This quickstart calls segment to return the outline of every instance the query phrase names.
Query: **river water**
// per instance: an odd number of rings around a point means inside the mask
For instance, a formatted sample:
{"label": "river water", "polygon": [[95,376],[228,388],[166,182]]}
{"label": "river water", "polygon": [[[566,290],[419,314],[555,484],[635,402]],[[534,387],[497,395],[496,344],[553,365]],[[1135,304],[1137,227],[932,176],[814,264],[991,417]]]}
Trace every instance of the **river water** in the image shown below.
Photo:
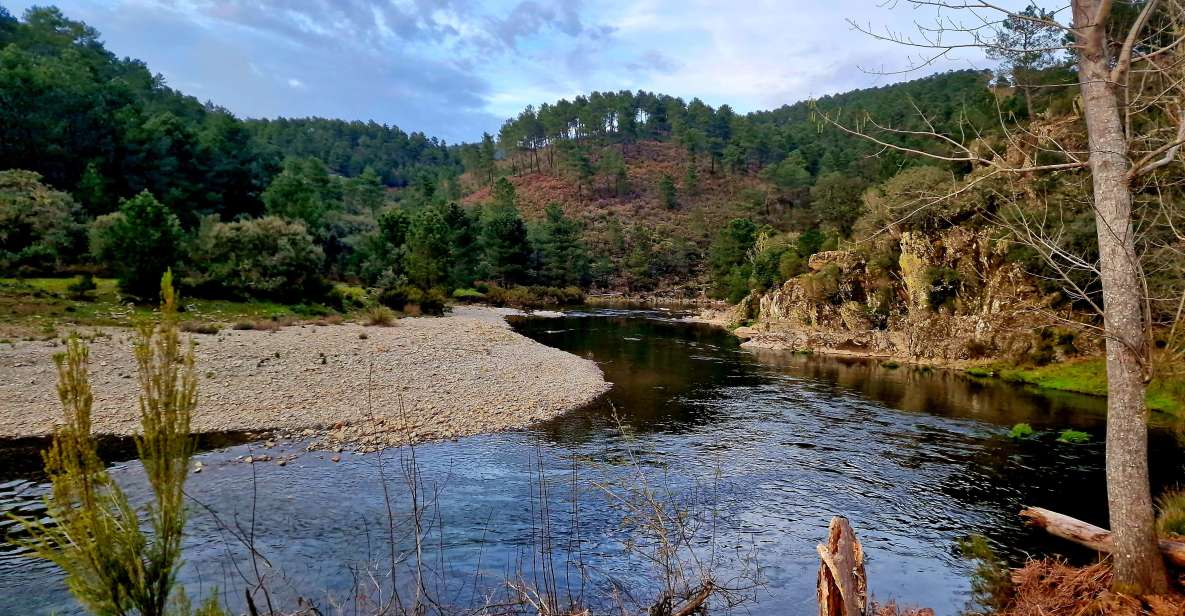
{"label": "river water", "polygon": [[[387,600],[394,557],[401,602],[415,595],[415,552],[420,552],[421,592],[449,606],[470,606],[499,598],[508,579],[597,605],[645,603],[656,595],[664,569],[655,566],[654,507],[636,507],[648,498],[683,522],[678,554],[688,575],[707,569],[748,598],[742,613],[814,614],[816,551],[832,515],[847,515],[864,545],[873,596],[954,614],[968,603],[972,565],[959,555],[959,539],[983,534],[1013,564],[1032,554],[1058,553],[1077,560],[1092,557],[1022,526],[1016,514],[1023,505],[1043,506],[1105,526],[1102,400],[1083,396],[1042,393],[952,373],[911,367],[887,368],[874,361],[741,350],[733,336],[712,327],[683,323],[664,312],[598,310],[515,322],[520,333],[598,362],[615,387],[602,401],[526,432],[479,436],[376,454],[305,453],[300,442],[262,451],[258,441],[200,452],[203,471],[188,482],[191,513],[181,579],[194,597],[218,591],[233,609],[243,609],[243,588],[262,578],[277,604],[311,599],[327,613],[358,598]],[[7,550],[0,555],[0,614],[79,614],[55,569]],[[1170,429],[1158,426],[1151,434],[1153,481],[1158,490],[1185,477],[1185,455]],[[0,469],[0,509],[30,511],[41,488],[25,470]],[[146,496],[141,471],[136,463],[120,463],[111,471],[135,500]],[[300,456],[285,465],[240,463],[237,457],[258,454]],[[1059,444],[1055,434],[1069,427],[1092,434],[1089,444]],[[1013,441],[1006,434],[1019,421],[1033,425],[1037,437]],[[251,560],[247,542],[260,556]]]}

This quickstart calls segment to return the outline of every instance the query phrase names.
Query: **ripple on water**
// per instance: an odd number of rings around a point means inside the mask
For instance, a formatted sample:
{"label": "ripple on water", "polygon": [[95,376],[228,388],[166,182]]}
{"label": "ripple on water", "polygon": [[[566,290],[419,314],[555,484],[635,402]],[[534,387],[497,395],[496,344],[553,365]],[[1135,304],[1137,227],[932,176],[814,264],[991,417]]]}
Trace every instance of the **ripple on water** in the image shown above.
{"label": "ripple on water", "polygon": [[[956,541],[970,533],[982,533],[1014,560],[1028,550],[1068,550],[1022,526],[1015,514],[1022,504],[1047,506],[1088,520],[1104,521],[1100,443],[1076,446],[1055,443],[1051,432],[1072,426],[1102,437],[1099,402],[1077,396],[1045,398],[1027,391],[907,368],[886,370],[874,362],[740,350],[732,337],[711,327],[676,322],[665,313],[611,310],[574,313],[562,318],[516,321],[516,329],[545,343],[597,360],[615,387],[602,403],[520,433],[481,436],[416,448],[423,489],[435,501],[431,542],[446,564],[440,582],[445,599],[464,604],[473,597],[476,575],[490,588],[522,568],[530,573],[542,507],[550,510],[553,545],[575,546],[596,590],[612,579],[636,580],[645,564],[624,554],[623,512],[593,484],[639,486],[631,463],[645,469],[649,485],[679,495],[715,524],[711,540],[701,537],[700,551],[728,555],[720,565],[725,574],[740,569],[739,554],[755,549],[768,581],[754,613],[808,613],[814,609],[815,551],[832,514],[848,515],[866,547],[872,593],[953,614],[967,601],[970,566],[957,557]],[[411,508],[402,476],[410,452],[345,456],[336,464],[324,453],[302,453],[300,444],[285,445],[301,456],[287,465],[239,463],[236,458],[259,449],[254,443],[203,452],[203,473],[192,477],[188,490],[194,499],[181,580],[193,589],[242,587],[232,563],[247,563],[245,551],[230,539],[226,526],[252,529],[286,597],[348,593],[357,567],[388,559],[388,503],[401,520]],[[51,567],[0,553],[0,614],[77,613]],[[1153,466],[1158,486],[1179,477],[1183,458],[1176,443],[1162,433],[1153,433]],[[130,462],[111,471],[135,498],[145,498],[142,469]],[[1025,442],[1006,438],[1007,427],[1024,420],[1045,433]],[[539,478],[546,478],[547,499],[539,498]],[[412,549],[399,528],[398,549]],[[0,508],[14,499],[0,488]],[[579,519],[572,517],[573,496],[579,502]]]}

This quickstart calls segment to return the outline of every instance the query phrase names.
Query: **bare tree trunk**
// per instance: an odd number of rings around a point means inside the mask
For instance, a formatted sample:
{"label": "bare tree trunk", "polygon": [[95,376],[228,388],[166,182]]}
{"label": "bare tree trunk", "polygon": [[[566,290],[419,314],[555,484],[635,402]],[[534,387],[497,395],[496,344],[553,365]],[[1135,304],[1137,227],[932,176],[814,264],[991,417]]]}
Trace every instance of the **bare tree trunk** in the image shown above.
{"label": "bare tree trunk", "polygon": [[1131,215],[1132,197],[1127,177],[1127,144],[1114,85],[1111,81],[1105,33],[1106,13],[1098,8],[1109,0],[1075,0],[1073,4],[1075,33],[1079,44],[1079,75],[1088,134],[1102,286],[1108,391],[1106,471],[1110,525],[1114,538],[1114,589],[1131,594],[1157,594],[1167,591],[1167,574],[1157,542],[1148,471],[1147,436],[1147,413],[1141,355],[1146,345],[1142,303],[1144,295],[1136,252]]}

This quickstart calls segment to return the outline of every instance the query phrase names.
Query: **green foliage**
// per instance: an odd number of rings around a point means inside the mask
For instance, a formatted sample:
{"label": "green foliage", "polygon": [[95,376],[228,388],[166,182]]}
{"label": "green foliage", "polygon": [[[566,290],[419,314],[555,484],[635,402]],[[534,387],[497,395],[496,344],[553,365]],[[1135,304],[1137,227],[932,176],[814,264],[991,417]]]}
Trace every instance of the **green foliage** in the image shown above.
{"label": "green foliage", "polygon": [[181,254],[182,232],[178,218],[165,206],[146,191],[121,203],[119,211],[96,220],[91,230],[91,250],[97,259],[117,274],[121,290],[135,297],[148,298],[155,294],[158,282],[165,271],[176,264]]}
{"label": "green foliage", "polygon": [[269,214],[303,222],[307,228],[316,233],[323,228],[327,214],[332,210],[340,207],[341,187],[329,174],[323,162],[314,158],[290,159],[285,162],[284,169],[271,183],[262,194],[262,199]]}
{"label": "green foliage", "polygon": [[479,302],[485,299],[486,295],[478,290],[470,288],[458,288],[453,291],[452,296],[456,300],[464,302]]}
{"label": "green foliage", "polygon": [[78,276],[74,282],[67,286],[66,290],[69,298],[78,301],[85,301],[90,299],[97,288],[93,275],[88,272]]}
{"label": "green foliage", "polygon": [[1009,432],[1009,437],[1015,439],[1019,439],[1031,437],[1034,433],[1034,431],[1030,424],[1026,423],[1018,423],[1013,426]]}
{"label": "green foliage", "polygon": [[267,299],[295,303],[321,298],[330,290],[319,274],[325,255],[306,230],[304,223],[272,216],[226,223],[205,219],[189,246],[189,266],[185,283],[206,296],[239,299]]}
{"label": "green foliage", "polygon": [[385,185],[398,187],[410,185],[417,176],[426,173],[447,178],[460,172],[461,160],[457,152],[442,142],[418,132],[407,133],[394,126],[381,125],[373,122],[349,121],[319,118],[279,118],[245,121],[244,127],[256,141],[276,149],[288,158],[315,158],[325,162],[332,172],[346,177],[363,179],[367,185],[373,183],[367,175],[372,175]]}
{"label": "green foliage", "polygon": [[817,223],[825,226],[845,236],[850,235],[856,221],[863,212],[863,193],[867,186],[866,182],[858,178],[836,172],[832,172],[820,176],[811,188],[811,210]]}
{"label": "green foliage", "polygon": [[748,283],[753,269],[749,260],[749,252],[753,247],[756,240],[757,227],[750,219],[733,219],[719,234],[713,243],[709,255],[709,264],[712,275],[714,296],[726,299],[734,303],[740,301],[749,291]]}
{"label": "green foliage", "polygon": [[407,239],[403,253],[404,269],[409,280],[421,288],[431,288],[446,282],[450,269],[450,231],[444,217],[438,208],[431,207],[420,210],[412,215],[407,234]]}
{"label": "green foliage", "polygon": [[658,188],[661,201],[664,207],[669,210],[673,210],[678,208],[679,204],[676,185],[672,177],[668,174],[663,174],[659,181]]}
{"label": "green foliage", "polygon": [[1060,442],[1074,444],[1081,444],[1089,442],[1091,438],[1090,434],[1088,433],[1071,429],[1066,429],[1060,433],[1057,440]]}
{"label": "green foliage", "polygon": [[769,167],[763,172],[763,176],[780,188],[788,190],[807,188],[811,185],[812,178],[806,166],[806,162],[801,152],[796,150],[789,153],[783,160]]}
{"label": "green foliage", "polygon": [[482,255],[481,266],[481,275],[503,284],[514,284],[526,281],[530,256],[526,226],[513,201],[512,191],[508,202],[506,196],[496,197],[494,203],[483,208],[480,220],[480,243]]}
{"label": "green foliage", "polygon": [[811,228],[800,234],[797,240],[797,252],[800,257],[804,259],[808,258],[812,255],[820,252],[827,241],[827,236],[817,228]]}
{"label": "green foliage", "polygon": [[503,287],[493,283],[481,283],[478,288],[483,290],[486,302],[495,306],[507,306],[519,308],[536,308],[578,305],[584,302],[585,296],[581,289],[574,287],[563,287],[525,286]]}
{"label": "green foliage", "polygon": [[0,270],[28,275],[55,271],[67,261],[74,260],[79,256],[81,226],[75,222],[76,206],[68,194],[54,190],[42,183],[40,175],[32,171],[8,170],[0,172]]}
{"label": "green foliage", "polygon": [[535,280],[543,286],[554,287],[581,286],[587,283],[589,275],[589,258],[582,237],[582,227],[580,223],[565,216],[562,207],[554,203],[546,207],[544,220],[531,226],[529,235],[530,243],[534,250]]}
{"label": "green foliage", "polygon": [[[186,515],[183,490],[194,445],[190,432],[191,417],[197,401],[197,381],[192,343],[187,347],[181,344],[176,321],[176,299],[168,272],[161,281],[162,306],[160,322],[139,325],[134,350],[142,393],[140,397],[141,433],[135,441],[153,495],[144,508],[150,535],[141,531],[141,520],[123,492],[107,473],[91,431],[92,396],[87,370],[87,347],[75,336],[69,340],[66,352],[55,357],[59,379],[58,391],[64,412],[64,423],[56,430],[44,463],[53,489],[46,500],[48,524],[31,518],[19,520],[29,537],[16,542],[37,557],[53,562],[65,573],[68,589],[87,610],[96,614],[124,614],[133,611],[144,616],[163,616],[172,606],[189,604],[182,589],[175,587]],[[203,613],[219,614],[216,604],[208,603]]]}

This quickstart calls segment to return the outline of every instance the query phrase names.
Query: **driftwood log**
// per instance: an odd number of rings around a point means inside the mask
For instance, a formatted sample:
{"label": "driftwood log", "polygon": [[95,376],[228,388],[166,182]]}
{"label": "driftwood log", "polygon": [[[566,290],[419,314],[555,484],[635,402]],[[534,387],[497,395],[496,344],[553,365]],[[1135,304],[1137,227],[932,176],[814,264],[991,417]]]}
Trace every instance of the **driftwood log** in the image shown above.
{"label": "driftwood log", "polygon": [[821,561],[818,577],[818,603],[820,616],[863,616],[867,608],[867,583],[862,548],[847,520],[836,515],[830,522],[827,544],[819,544],[817,548]]}
{"label": "driftwood log", "polygon": [[[1029,524],[1043,529],[1053,535],[1101,552],[1110,553],[1114,550],[1111,534],[1108,530],[1056,512],[1041,508],[1031,507],[1022,510],[1020,514]],[[1158,544],[1168,563],[1176,567],[1185,568],[1185,541],[1165,539],[1161,539]]]}

